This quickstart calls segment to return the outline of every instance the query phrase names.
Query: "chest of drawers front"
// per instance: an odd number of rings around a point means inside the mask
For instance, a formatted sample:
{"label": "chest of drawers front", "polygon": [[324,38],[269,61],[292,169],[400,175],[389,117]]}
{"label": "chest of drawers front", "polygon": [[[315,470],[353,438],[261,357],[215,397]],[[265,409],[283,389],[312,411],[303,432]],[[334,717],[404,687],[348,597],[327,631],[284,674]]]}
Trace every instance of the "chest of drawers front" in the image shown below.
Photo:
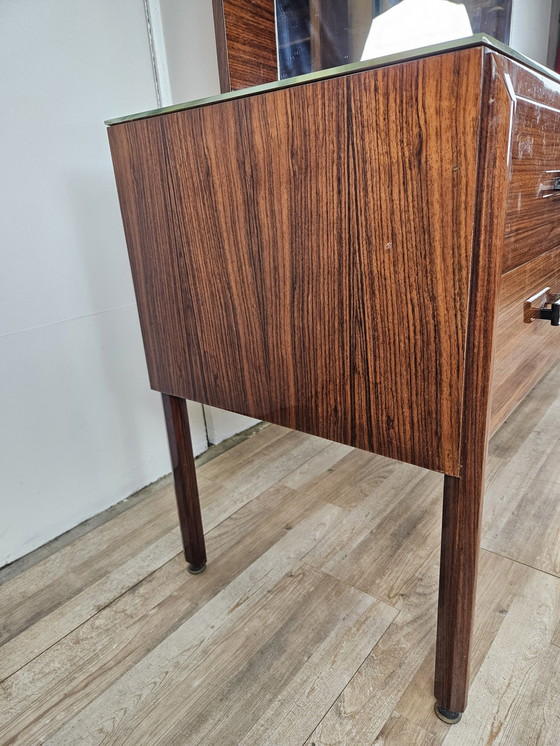
{"label": "chest of drawers front", "polygon": [[502,275],[498,306],[492,394],[491,432],[495,431],[543,375],[560,357],[560,330],[543,320],[535,320],[539,308],[547,298],[560,293],[560,84],[508,60],[503,60],[504,71],[514,103],[512,125],[506,220],[504,239]]}

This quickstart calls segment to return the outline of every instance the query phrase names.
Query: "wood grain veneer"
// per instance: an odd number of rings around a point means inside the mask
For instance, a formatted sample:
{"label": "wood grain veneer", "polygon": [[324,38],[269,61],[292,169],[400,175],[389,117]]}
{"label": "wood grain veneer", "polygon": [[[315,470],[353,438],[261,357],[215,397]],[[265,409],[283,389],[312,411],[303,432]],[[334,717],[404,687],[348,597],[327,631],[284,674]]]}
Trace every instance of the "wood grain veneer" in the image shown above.
{"label": "wood grain veneer", "polygon": [[224,8],[223,0],[212,0],[213,13],[215,36],[219,78],[220,84],[220,92],[225,93],[232,90],[231,86],[227,37],[226,30]]}
{"label": "wood grain veneer", "polygon": [[527,69],[513,60],[502,58],[500,65],[514,104],[514,112],[511,142],[506,224],[503,247],[503,275],[498,305],[492,395],[490,432],[494,432],[560,356],[559,330],[544,321],[525,324],[524,301],[546,287],[560,293],[560,193],[553,190],[556,175],[560,176],[560,83]]}
{"label": "wood grain veneer", "polygon": [[[511,177],[508,196],[508,209],[504,249],[504,273],[548,251],[560,248],[560,191],[554,192],[554,180],[560,177],[560,84],[532,75],[533,85],[530,92],[531,98],[525,98],[523,94],[516,95],[516,107],[512,139],[511,162]],[[551,99],[551,89],[555,89],[554,107]]]}
{"label": "wood grain veneer", "polygon": [[185,556],[191,573],[196,574],[204,569],[206,562],[206,554],[195,466],[192,454],[192,446],[186,401],[163,394],[163,406],[169,443],[179,517]]}
{"label": "wood grain veneer", "polygon": [[501,64],[496,55],[490,53],[485,56],[485,69],[479,159],[485,166],[478,171],[477,191],[479,208],[477,216],[470,287],[466,369],[462,417],[461,452],[461,469],[459,477],[446,475],[444,485],[435,681],[435,694],[438,704],[450,711],[461,713],[466,709],[470,675],[470,654],[476,593],[489,421],[488,413],[491,390],[491,368],[497,300],[502,264],[501,252],[506,211],[507,173],[509,143],[508,138],[513,110],[512,101],[500,70]]}
{"label": "wood grain veneer", "polygon": [[153,389],[217,406],[451,474],[458,474],[461,410],[471,248],[473,243],[482,51],[473,49],[355,74],[111,127],[109,132]]}
{"label": "wood grain veneer", "polygon": [[550,322],[539,320],[527,324],[524,312],[525,301],[548,286],[552,292],[560,293],[560,249],[543,255],[507,273],[502,277],[498,307],[495,356],[492,389],[491,432],[495,432],[500,425],[553,364],[560,358],[560,329],[551,326]]}
{"label": "wood grain veneer", "polygon": [[236,90],[277,80],[278,74],[274,0],[212,0],[213,8],[221,92]]}

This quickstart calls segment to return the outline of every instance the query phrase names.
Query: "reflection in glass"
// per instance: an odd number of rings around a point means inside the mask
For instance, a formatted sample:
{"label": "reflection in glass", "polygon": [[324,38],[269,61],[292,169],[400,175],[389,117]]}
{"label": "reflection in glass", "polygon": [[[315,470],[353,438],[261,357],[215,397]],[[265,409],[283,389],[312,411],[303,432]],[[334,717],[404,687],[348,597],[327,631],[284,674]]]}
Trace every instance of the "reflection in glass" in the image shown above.
{"label": "reflection in glass", "polygon": [[276,0],[276,19],[279,68],[281,72],[280,77],[284,78],[306,73],[313,70],[311,63],[310,13],[309,0]]}
{"label": "reflection in glass", "polygon": [[[353,59],[348,51],[351,38],[351,29],[349,23],[349,12],[354,0],[276,0],[276,10],[280,79],[344,64]],[[364,19],[365,23],[371,22],[371,7]],[[371,6],[371,0],[367,0],[367,5]]]}
{"label": "reflection in glass", "polygon": [[[279,77],[285,78],[361,60],[372,19],[396,5],[403,0],[276,0],[279,65]],[[467,10],[474,33],[486,33],[504,42],[509,43],[512,0],[461,0]]]}

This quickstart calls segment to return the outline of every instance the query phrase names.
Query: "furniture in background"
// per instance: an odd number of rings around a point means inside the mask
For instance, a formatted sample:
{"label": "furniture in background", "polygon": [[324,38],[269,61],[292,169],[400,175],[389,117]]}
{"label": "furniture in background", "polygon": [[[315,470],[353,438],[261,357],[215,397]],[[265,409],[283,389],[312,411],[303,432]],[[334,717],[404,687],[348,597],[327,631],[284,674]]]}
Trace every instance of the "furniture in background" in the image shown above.
{"label": "furniture in background", "polygon": [[278,79],[277,49],[274,0],[252,0],[248,3],[237,0],[212,0],[220,85],[220,89],[222,93],[270,82]]}
{"label": "furniture in background", "polygon": [[[372,18],[395,6],[401,0],[213,0],[221,89],[224,92],[353,62],[360,61]],[[486,33],[505,43],[509,43],[512,7],[512,0],[463,0],[468,12],[474,33]]]}
{"label": "furniture in background", "polygon": [[112,121],[109,136],[152,388],[163,393],[185,552],[192,573],[204,570],[206,558],[185,400],[189,398],[445,473],[435,691],[438,716],[455,723],[466,708],[487,440],[560,355],[560,302],[560,78],[481,34],[469,40],[322,73]]}

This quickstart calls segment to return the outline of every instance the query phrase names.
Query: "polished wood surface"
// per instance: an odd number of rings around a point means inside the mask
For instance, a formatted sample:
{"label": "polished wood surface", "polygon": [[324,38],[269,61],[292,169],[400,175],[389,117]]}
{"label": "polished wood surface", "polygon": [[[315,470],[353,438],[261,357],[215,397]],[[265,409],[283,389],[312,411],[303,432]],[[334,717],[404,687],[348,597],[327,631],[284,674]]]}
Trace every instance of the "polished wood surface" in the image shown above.
{"label": "polished wood surface", "polygon": [[[539,223],[554,220],[557,196],[533,197],[530,188],[546,159],[555,157],[558,86],[479,39],[475,45],[359,71],[342,70],[316,80],[114,124],[109,133],[152,387],[174,397],[190,398],[445,473],[435,688],[440,715],[457,720],[467,704],[488,431],[509,414],[557,356],[558,345],[550,330],[533,332],[517,312],[542,281],[556,289],[555,230]],[[545,110],[542,138],[526,160],[515,137],[538,138],[540,131],[532,119]],[[529,252],[527,245],[537,234],[543,241]],[[520,206],[528,209],[520,223]]]}
{"label": "polished wood surface", "polygon": [[554,191],[556,179],[560,179],[560,84],[533,74],[529,84],[527,71],[519,71],[519,66],[509,61],[508,68],[512,81],[512,90],[515,94],[515,113],[512,137],[511,164],[511,177],[509,185],[508,208],[504,249],[504,273],[546,252],[560,248],[560,190]]}
{"label": "polished wood surface", "polygon": [[196,476],[186,401],[163,393],[162,398],[167,430],[178,511],[185,557],[189,565],[189,572],[194,573],[202,572],[206,564],[206,554],[197,481]]}
{"label": "polished wood surface", "polygon": [[478,171],[477,192],[479,209],[476,223],[470,289],[465,380],[462,419],[461,469],[459,477],[445,476],[444,491],[435,680],[435,694],[438,704],[450,711],[462,713],[466,708],[470,678],[469,668],[475,606],[488,432],[488,415],[491,392],[491,364],[494,342],[494,324],[502,264],[501,252],[506,212],[509,136],[513,107],[504,79],[498,74],[500,62],[493,53],[486,54],[479,158],[485,167]]}
{"label": "polished wood surface", "polygon": [[543,255],[505,274],[501,281],[496,333],[496,349],[493,376],[491,418],[491,432],[495,432],[500,425],[547,371],[560,357],[560,328],[551,326],[550,321],[537,320],[527,324],[525,305],[527,299],[549,286],[552,292],[560,293],[560,249]]}
{"label": "polished wood surface", "polygon": [[153,389],[242,413],[457,476],[459,472],[459,444],[470,265],[475,209],[482,50],[476,48],[231,101],[209,107],[113,126],[109,132]]}
{"label": "polished wood surface", "polygon": [[214,25],[219,78],[220,84],[220,92],[225,93],[232,90],[231,85],[229,63],[228,50],[223,0],[212,0]]}
{"label": "polished wood surface", "polygon": [[212,0],[221,91],[236,90],[277,80],[278,76],[274,0]]}

